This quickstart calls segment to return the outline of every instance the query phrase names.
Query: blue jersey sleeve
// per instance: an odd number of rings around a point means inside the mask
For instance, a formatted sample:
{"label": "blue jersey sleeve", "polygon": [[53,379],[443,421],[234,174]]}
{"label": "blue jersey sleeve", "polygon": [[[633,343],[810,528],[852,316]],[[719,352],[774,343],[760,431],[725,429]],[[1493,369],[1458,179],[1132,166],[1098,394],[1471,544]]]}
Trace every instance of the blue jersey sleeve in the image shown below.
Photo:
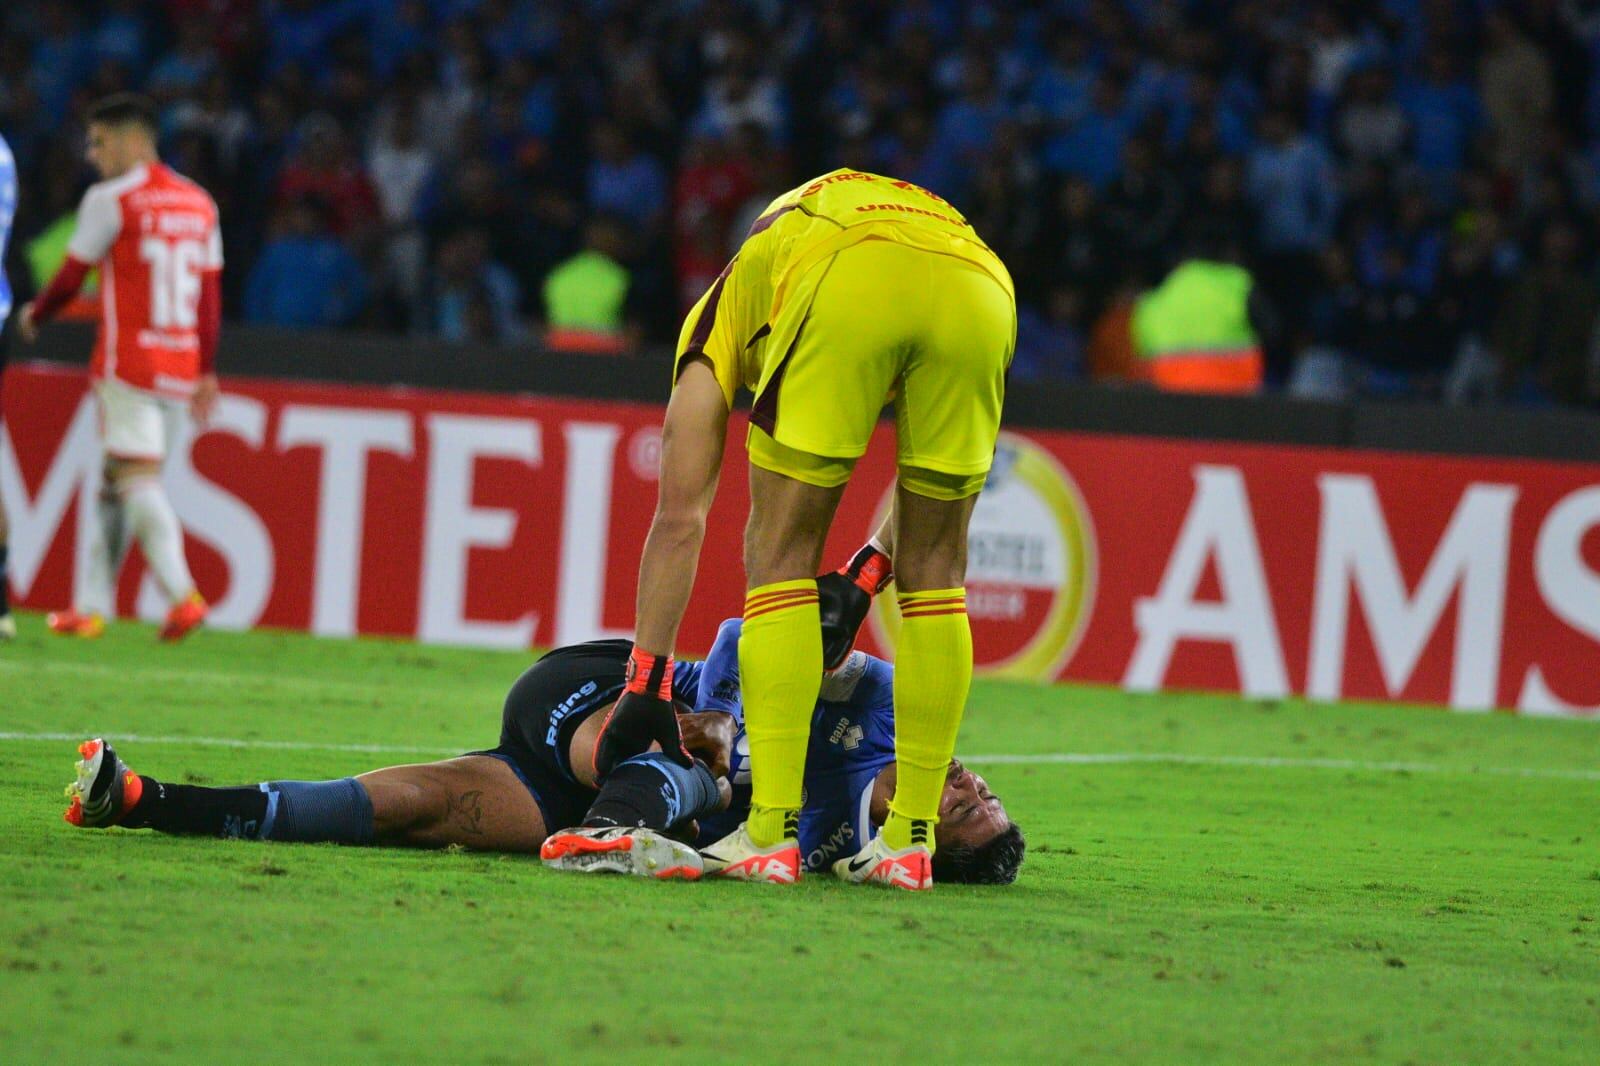
{"label": "blue jersey sleeve", "polygon": [[730,713],[742,722],[742,696],[740,685],[738,647],[742,626],[742,618],[725,620],[719,628],[717,637],[700,674],[697,698],[694,702],[695,710],[718,710]]}
{"label": "blue jersey sleeve", "polygon": [[706,664],[698,661],[677,661],[674,666],[672,688],[672,694],[675,701],[696,709],[700,680]]}
{"label": "blue jersey sleeve", "polygon": [[0,328],[4,323],[12,305],[12,294],[4,270],[4,260],[18,201],[18,187],[16,167],[12,153],[4,138],[0,136]]}

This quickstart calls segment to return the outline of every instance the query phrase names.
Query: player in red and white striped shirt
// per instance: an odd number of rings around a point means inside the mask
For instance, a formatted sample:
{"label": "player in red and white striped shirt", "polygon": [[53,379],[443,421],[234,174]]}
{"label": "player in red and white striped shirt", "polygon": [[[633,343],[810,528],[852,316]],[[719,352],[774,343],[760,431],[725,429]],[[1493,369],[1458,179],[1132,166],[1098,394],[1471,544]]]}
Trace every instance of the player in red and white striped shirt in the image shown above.
{"label": "player in red and white striped shirt", "polygon": [[105,452],[104,475],[87,578],[73,609],[52,614],[48,623],[57,634],[97,637],[114,611],[114,587],[130,534],[137,538],[154,576],[171,603],[161,638],[178,640],[204,621],[208,608],[195,586],[184,555],[183,531],[160,483],[161,466],[180,429],[185,404],[199,424],[205,425],[219,397],[214,365],[220,326],[221,243],[216,204],[204,189],[161,163],[156,150],[157,126],[153,104],[140,97],[120,93],[96,104],[89,116],[87,157],[103,179],[84,194],[65,263],[46,289],[18,315],[22,338],[33,341],[38,329],[73,298],[91,267],[100,267],[101,315],[91,368]]}

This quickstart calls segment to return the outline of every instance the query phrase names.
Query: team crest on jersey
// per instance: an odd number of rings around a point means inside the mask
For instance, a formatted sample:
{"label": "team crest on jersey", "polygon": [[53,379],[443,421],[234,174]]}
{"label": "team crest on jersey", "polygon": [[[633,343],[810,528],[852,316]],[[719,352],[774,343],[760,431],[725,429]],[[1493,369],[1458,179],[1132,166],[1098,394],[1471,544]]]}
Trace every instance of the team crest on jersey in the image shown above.
{"label": "team crest on jersey", "polygon": [[[1078,648],[1091,615],[1097,579],[1098,551],[1090,512],[1073,478],[1050,453],[1023,436],[1001,432],[990,474],[975,507],[970,527],[966,604],[972,624],[975,670],[991,676],[1054,680]],[[892,648],[901,623],[895,595],[884,593],[877,596],[872,624],[881,643]],[[893,486],[880,506],[879,519],[889,509]]]}
{"label": "team crest on jersey", "polygon": [[855,723],[848,717],[841,717],[830,733],[829,744],[840,744],[847,751],[853,751],[858,748],[864,738],[864,732],[861,726]]}

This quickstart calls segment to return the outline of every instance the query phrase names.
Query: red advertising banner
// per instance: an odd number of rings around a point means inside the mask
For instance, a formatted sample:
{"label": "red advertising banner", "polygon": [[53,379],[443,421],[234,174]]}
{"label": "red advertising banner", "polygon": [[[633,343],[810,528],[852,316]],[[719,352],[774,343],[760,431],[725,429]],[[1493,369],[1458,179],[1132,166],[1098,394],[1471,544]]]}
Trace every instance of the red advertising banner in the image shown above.
{"label": "red advertising banner", "polygon": [[[1263,696],[1394,699],[1533,713],[1600,716],[1600,465],[1430,456],[1032,431],[1003,435],[993,475],[976,509],[970,543],[969,602],[980,669],[1004,676],[1109,682],[1135,689],[1208,688]],[[218,626],[282,626],[326,634],[400,634],[426,641],[512,647],[563,643],[630,632],[636,561],[654,509],[659,406],[233,379],[212,427],[178,443],[165,482],[189,535],[190,559]],[[94,407],[81,374],[26,363],[8,371],[0,446],[0,489],[11,515],[11,582],[19,603],[42,609],[71,601],[100,466]],[[685,651],[704,651],[719,622],[742,608],[741,536],[748,491],[737,423],[682,640]],[[886,428],[861,463],[841,508],[828,557],[841,560],[869,535],[893,485],[892,437]],[[121,575],[119,611],[155,617],[164,607],[136,556]],[[882,597],[866,640],[879,649],[893,644],[893,596]]]}

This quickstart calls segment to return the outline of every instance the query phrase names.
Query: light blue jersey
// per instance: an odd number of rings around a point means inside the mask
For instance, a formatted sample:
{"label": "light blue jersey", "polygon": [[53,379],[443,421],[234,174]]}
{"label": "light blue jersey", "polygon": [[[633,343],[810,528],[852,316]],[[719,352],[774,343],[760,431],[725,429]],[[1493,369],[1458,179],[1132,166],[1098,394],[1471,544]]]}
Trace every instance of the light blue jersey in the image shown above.
{"label": "light blue jersey", "polygon": [[5,255],[17,207],[18,195],[18,183],[15,161],[7,141],[0,135],[0,327],[3,327],[12,308],[13,296],[4,268]]}
{"label": "light blue jersey", "polygon": [[[893,666],[857,650],[826,680],[812,719],[798,837],[808,871],[827,870],[834,860],[856,854],[877,832],[869,817],[872,786],[881,771],[894,762]],[[720,710],[733,714],[740,723],[730,767],[733,801],[729,811],[701,821],[701,846],[722,838],[747,817],[751,796],[748,740],[744,731],[737,648],[742,619],[724,621],[711,651],[704,663],[678,663],[673,685],[681,691],[698,691],[695,710]]]}

